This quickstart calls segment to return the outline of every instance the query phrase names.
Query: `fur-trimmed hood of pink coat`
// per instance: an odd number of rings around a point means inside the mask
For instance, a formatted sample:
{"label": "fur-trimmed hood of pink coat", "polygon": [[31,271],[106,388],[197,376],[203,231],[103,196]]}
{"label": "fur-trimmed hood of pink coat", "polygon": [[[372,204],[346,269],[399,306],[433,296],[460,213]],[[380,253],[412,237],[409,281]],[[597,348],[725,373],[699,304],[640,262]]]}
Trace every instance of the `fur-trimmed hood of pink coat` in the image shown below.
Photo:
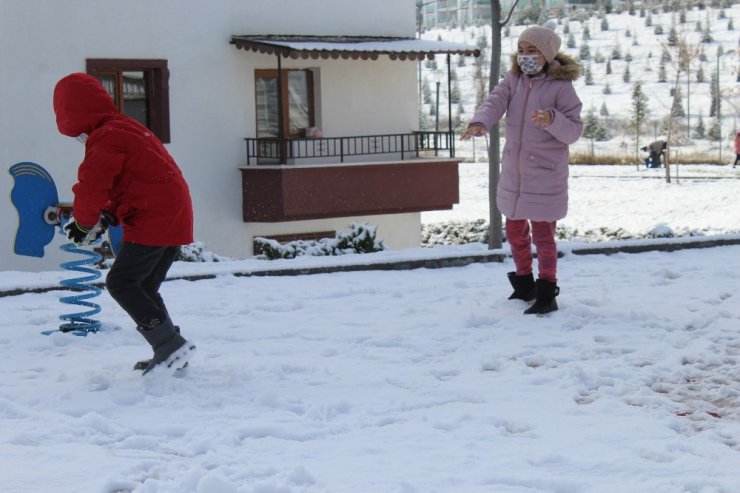
{"label": "fur-trimmed hood of pink coat", "polygon": [[[580,138],[583,125],[580,116],[582,104],[575,91],[572,82],[580,76],[580,67],[574,59],[563,53],[558,53],[553,61],[548,64],[545,74],[530,78],[522,73],[516,62],[516,55],[512,56],[512,68],[477,110],[470,122],[482,124],[489,129],[506,115],[505,143],[501,161],[501,173],[497,190],[497,207],[508,219],[528,219],[538,221],[556,221],[566,216],[568,202],[569,146]],[[531,120],[532,112],[539,109],[551,110],[554,117],[552,123],[545,129],[535,126]]]}

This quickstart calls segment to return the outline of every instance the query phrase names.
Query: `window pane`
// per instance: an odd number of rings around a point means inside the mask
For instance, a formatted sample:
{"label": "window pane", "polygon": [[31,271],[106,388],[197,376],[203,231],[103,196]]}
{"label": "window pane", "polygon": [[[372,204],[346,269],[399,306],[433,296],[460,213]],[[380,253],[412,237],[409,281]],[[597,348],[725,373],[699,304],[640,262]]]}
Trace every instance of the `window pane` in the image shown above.
{"label": "window pane", "polygon": [[115,102],[117,107],[119,103],[116,99],[116,93],[115,88],[116,82],[116,78],[115,74],[99,74],[95,76],[98,79]]}
{"label": "window pane", "polygon": [[149,125],[146,91],[146,85],[145,72],[141,71],[135,72],[123,72],[123,82],[122,93],[124,101],[123,112],[127,115],[133,118],[145,126]]}
{"label": "window pane", "polygon": [[256,80],[256,104],[257,126],[257,138],[278,137],[278,89],[277,78],[271,77],[258,77]]}
{"label": "window pane", "polygon": [[306,71],[288,71],[289,112],[289,133],[292,135],[302,133],[306,128],[311,126],[310,119],[310,99],[308,83],[308,75]]}

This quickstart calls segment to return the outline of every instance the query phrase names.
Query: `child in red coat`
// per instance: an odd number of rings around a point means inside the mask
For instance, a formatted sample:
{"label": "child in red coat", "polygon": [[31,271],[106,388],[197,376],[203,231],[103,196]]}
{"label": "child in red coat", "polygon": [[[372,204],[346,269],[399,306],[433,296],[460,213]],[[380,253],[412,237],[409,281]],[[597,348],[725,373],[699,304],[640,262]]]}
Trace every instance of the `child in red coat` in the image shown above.
{"label": "child in red coat", "polygon": [[188,186],[179,168],[157,137],[143,125],[118,111],[112,98],[97,79],[85,73],[73,73],[63,78],[56,84],[53,101],[59,133],[85,141],[85,157],[78,170],[78,180],[74,187],[73,219],[64,227],[69,239],[79,244],[101,235],[110,222],[123,226],[123,242],[105,281],[108,292],[136,323],[139,332],[153,348],[153,358],[136,365],[146,373],[160,365],[171,368],[183,368],[196,347],[180,335],[179,328],[174,325],[158,291],[181,246],[193,242],[193,212]]}

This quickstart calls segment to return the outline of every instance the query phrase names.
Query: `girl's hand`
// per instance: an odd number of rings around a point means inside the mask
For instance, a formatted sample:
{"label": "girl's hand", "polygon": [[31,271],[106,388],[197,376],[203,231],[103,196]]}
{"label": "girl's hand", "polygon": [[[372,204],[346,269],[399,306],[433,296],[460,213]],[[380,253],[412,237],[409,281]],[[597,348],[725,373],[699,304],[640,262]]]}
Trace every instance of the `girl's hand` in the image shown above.
{"label": "girl's hand", "polygon": [[536,110],[532,112],[531,119],[533,124],[541,128],[546,128],[552,123],[554,116],[552,110]]}
{"label": "girl's hand", "polygon": [[486,127],[479,123],[474,123],[469,126],[464,132],[461,137],[461,140],[468,140],[472,137],[480,136],[484,135],[487,131]]}

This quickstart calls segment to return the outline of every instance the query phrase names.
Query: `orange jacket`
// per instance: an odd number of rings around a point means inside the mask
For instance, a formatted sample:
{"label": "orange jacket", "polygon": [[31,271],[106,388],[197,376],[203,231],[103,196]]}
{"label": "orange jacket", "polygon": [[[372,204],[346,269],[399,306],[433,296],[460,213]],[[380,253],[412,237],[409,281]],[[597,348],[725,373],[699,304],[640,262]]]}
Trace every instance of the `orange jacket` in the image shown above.
{"label": "orange jacket", "polygon": [[113,212],[123,227],[123,241],[151,246],[174,246],[193,243],[193,216],[191,199],[188,186],[178,166],[159,140],[151,131],[133,119],[119,112],[107,91],[97,79],[84,73],[73,73],[61,79],[55,87],[53,101],[58,129],[63,135],[74,137],[87,134],[84,159],[78,170],[78,182],[73,186],[74,198],[73,216],[80,225],[91,226],[97,222],[103,209]]}

